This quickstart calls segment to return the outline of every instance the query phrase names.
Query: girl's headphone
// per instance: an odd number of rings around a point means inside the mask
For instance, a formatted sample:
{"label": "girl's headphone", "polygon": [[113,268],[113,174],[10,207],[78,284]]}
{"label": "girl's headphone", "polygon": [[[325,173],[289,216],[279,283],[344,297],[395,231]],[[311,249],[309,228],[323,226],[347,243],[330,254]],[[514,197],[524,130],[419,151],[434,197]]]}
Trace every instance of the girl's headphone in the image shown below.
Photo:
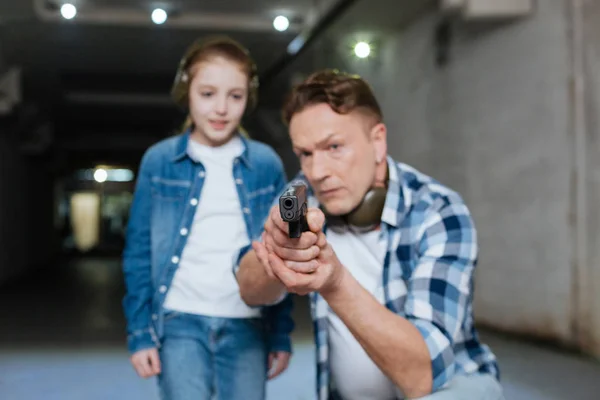
{"label": "girl's headphone", "polygon": [[213,36],[206,39],[198,40],[191,44],[184,54],[179,63],[171,90],[171,96],[177,105],[185,109],[188,107],[188,100],[189,86],[191,78],[188,73],[189,64],[199,52],[213,46],[226,45],[235,47],[245,54],[250,62],[250,80],[248,98],[248,103],[246,109],[248,111],[252,110],[257,104],[258,92],[258,77],[256,64],[252,60],[248,50],[236,41],[226,36]]}

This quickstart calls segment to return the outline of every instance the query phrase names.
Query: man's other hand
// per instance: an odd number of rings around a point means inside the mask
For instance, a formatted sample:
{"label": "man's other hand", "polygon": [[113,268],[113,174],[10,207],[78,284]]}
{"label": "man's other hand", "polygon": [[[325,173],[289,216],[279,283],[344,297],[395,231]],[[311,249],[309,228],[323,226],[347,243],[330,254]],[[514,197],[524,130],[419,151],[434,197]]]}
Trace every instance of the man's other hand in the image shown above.
{"label": "man's other hand", "polygon": [[279,210],[279,206],[275,205],[271,209],[270,213],[265,223],[264,230],[262,237],[262,242],[253,242],[253,247],[257,257],[271,278],[275,278],[269,262],[269,253],[277,255],[287,266],[295,271],[306,273],[311,273],[315,271],[318,265],[316,259],[320,253],[320,249],[326,242],[325,236],[322,231],[325,218],[323,213],[318,209],[309,209],[307,213],[307,220],[310,230],[302,233],[301,238],[288,238],[288,224],[282,220]]}

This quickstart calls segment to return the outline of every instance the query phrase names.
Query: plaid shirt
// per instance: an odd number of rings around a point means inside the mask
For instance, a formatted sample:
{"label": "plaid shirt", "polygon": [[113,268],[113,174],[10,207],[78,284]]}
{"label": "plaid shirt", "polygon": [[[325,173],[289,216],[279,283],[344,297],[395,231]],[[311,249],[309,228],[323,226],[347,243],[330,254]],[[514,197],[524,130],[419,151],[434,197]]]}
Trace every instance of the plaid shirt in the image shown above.
{"label": "plaid shirt", "polygon": [[[387,243],[387,249],[384,260],[382,281],[386,308],[414,323],[423,336],[430,353],[433,376],[433,391],[439,390],[457,374],[472,373],[476,371],[490,373],[499,378],[499,372],[495,357],[488,347],[479,342],[474,326],[472,302],[473,296],[473,274],[477,261],[477,243],[476,230],[468,209],[458,194],[418,171],[388,157],[389,175],[388,191],[382,216],[382,233]],[[336,396],[335,392],[330,393],[328,354],[328,304],[318,293],[311,293],[311,309],[314,325],[317,360],[317,387],[318,399],[323,400]],[[319,206],[311,192],[310,207]]]}
{"label": "plaid shirt", "polygon": [[[422,335],[429,350],[433,375],[433,391],[440,389],[456,375],[477,372],[490,373],[499,379],[499,371],[495,356],[487,346],[479,342],[473,319],[473,274],[477,261],[477,241],[476,230],[468,209],[458,194],[406,164],[398,163],[388,156],[389,180],[381,227],[387,246],[384,260],[382,282],[386,307],[396,314],[405,318],[414,324]],[[330,373],[328,355],[328,305],[321,295],[313,292],[311,296],[311,312],[314,324],[317,366],[317,399],[322,400],[336,398],[337,394],[329,381]],[[309,207],[318,207],[318,202],[309,189]],[[295,179],[303,179],[301,174]]]}

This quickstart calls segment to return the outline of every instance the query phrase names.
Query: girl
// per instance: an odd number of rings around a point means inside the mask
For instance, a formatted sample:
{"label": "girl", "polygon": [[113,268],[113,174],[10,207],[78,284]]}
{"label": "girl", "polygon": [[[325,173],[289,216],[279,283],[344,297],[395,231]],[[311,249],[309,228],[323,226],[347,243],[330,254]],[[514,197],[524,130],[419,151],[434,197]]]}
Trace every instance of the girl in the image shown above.
{"label": "girl", "polygon": [[188,124],[183,133],[159,142],[148,149],[142,158],[130,213],[123,259],[126,293],[123,304],[127,322],[128,344],[134,369],[142,377],[158,376],[160,396],[165,399],[228,399],[263,400],[266,381],[286,369],[291,354],[290,333],[293,328],[290,297],[269,307],[255,308],[247,306],[241,298],[234,272],[239,254],[259,235],[270,207],[286,182],[281,160],[271,148],[241,134],[240,122],[245,112],[255,105],[257,88],[256,69],[248,53],[240,44],[224,36],[194,43],[182,58],[172,92],[175,102],[189,109]]}

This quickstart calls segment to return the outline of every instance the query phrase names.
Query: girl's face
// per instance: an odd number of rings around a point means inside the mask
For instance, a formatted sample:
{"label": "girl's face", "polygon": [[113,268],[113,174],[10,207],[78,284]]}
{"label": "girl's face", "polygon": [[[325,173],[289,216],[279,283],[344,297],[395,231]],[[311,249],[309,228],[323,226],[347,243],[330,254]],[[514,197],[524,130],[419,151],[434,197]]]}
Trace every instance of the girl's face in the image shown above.
{"label": "girl's face", "polygon": [[215,57],[207,61],[200,62],[191,67],[192,79],[189,90],[189,97],[190,113],[195,126],[192,137],[196,141],[211,146],[219,146],[229,141],[238,128],[246,107],[248,96],[248,77],[239,65],[222,57]]}

